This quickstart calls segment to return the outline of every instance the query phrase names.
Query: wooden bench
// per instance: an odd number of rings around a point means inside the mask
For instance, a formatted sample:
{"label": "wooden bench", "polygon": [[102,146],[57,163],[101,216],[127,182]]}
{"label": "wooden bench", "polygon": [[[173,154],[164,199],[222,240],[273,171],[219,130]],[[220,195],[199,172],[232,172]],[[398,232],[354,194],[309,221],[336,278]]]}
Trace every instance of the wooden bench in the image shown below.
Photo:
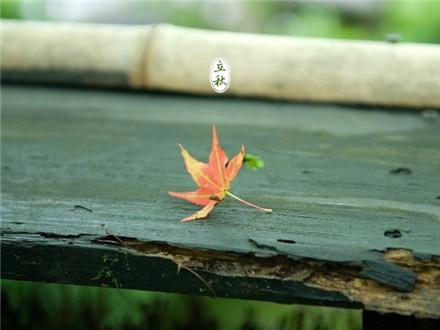
{"label": "wooden bench", "polygon": [[[1,278],[116,287],[294,303],[361,308],[366,312],[365,327],[378,329],[374,322],[390,320],[401,329],[421,319],[434,319],[440,317],[440,151],[440,121],[435,112],[421,113],[401,110],[185,96],[114,90],[96,90],[48,86],[2,85],[2,135]],[[273,210],[272,215],[263,214],[227,198],[206,220],[183,223],[178,221],[198,208],[170,197],[166,191],[188,191],[194,186],[183,165],[176,143],[181,142],[199,159],[206,160],[210,149],[212,123],[217,125],[223,147],[230,156],[244,143],[248,152],[262,157],[266,166],[258,172],[243,168],[232,186],[232,191],[244,198]]]}

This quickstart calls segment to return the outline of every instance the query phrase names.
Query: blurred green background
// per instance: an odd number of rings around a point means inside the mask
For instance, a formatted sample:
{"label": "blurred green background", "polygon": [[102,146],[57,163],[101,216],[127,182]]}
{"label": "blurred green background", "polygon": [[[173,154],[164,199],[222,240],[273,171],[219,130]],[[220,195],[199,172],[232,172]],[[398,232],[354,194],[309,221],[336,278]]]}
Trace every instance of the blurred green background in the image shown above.
{"label": "blurred green background", "polygon": [[2,329],[42,329],[154,329],[222,329],[226,330],[241,329],[261,329],[326,330],[361,329],[361,312],[357,310],[293,305],[284,305],[273,303],[228,299],[201,297],[120,289],[88,287],[68,285],[48,284],[6,280],[2,282]]}
{"label": "blurred green background", "polygon": [[399,39],[405,42],[440,43],[440,0],[392,0],[388,1],[366,0],[287,1],[251,1],[247,0],[209,1],[94,0],[87,1],[77,0],[64,1],[60,0],[2,0],[1,5],[2,17],[41,20],[51,20],[132,24],[148,24],[165,22],[184,26],[242,32],[278,34],[283,35],[316,37],[372,40]]}
{"label": "blurred green background", "polygon": [[[131,24],[148,24],[165,22],[183,26],[231,31],[313,37],[372,40],[380,40],[427,43],[440,43],[440,1],[405,0],[401,1],[282,1],[223,1],[219,2],[115,0],[75,1],[47,0],[23,1],[2,0],[1,5],[1,18]],[[361,329],[361,311],[290,305],[226,299],[216,299],[118,289],[85,287],[12,281],[1,281],[2,329],[215,329]]]}

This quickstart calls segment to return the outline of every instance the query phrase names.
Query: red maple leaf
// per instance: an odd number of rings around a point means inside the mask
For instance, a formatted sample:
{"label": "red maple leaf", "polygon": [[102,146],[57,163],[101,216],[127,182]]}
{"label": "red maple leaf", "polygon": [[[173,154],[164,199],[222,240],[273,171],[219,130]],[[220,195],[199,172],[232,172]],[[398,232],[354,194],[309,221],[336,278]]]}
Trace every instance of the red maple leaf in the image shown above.
{"label": "red maple leaf", "polygon": [[181,220],[183,222],[206,218],[216,205],[228,195],[247,205],[264,212],[272,212],[272,210],[260,207],[244,200],[236,196],[229,191],[230,183],[236,176],[241,168],[245,152],[244,144],[242,146],[240,152],[236,155],[228,162],[228,157],[221,147],[214,124],[213,127],[213,141],[208,163],[201,162],[192,157],[183,146],[179,144],[186,168],[199,188],[195,191],[189,192],[168,192],[172,196],[183,199],[194,204],[204,206],[203,208],[192,215]]}

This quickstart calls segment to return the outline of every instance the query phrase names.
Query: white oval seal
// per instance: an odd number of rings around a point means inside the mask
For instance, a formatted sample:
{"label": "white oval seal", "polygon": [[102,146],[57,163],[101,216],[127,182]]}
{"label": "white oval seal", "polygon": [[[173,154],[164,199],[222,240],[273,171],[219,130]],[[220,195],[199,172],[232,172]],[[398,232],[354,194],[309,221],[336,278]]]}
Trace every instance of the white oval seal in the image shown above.
{"label": "white oval seal", "polygon": [[220,93],[224,93],[229,87],[231,79],[231,74],[230,67],[226,59],[222,58],[215,58],[211,63],[210,69],[210,73],[209,77],[211,86],[215,92]]}

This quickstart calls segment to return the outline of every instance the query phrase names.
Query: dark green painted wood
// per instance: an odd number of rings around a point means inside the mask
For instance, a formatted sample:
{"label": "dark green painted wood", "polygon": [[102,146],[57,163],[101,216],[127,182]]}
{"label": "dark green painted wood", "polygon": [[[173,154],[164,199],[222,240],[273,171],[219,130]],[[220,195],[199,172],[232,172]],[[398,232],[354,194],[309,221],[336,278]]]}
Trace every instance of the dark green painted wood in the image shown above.
{"label": "dark green painted wood", "polygon": [[117,246],[105,246],[92,243],[97,238],[86,235],[67,238],[41,237],[41,235],[25,235],[13,236],[7,235],[3,236],[2,255],[3,265],[2,276],[8,278],[57,283],[74,283],[84,285],[104,286],[180,293],[198,295],[221,296],[221,297],[276,301],[282,303],[295,303],[360,308],[361,304],[351,301],[342,294],[309,287],[300,282],[265,279],[258,279],[250,277],[232,276],[223,276],[201,271],[196,272],[209,284],[209,287],[187,270],[183,268],[177,273],[177,264],[167,259],[132,254],[122,250]]}
{"label": "dark green painted wood", "polygon": [[[92,90],[23,86],[2,86],[2,230],[15,239],[14,233],[69,235],[85,234],[95,236],[105,235],[103,225],[114,234],[146,241],[162,241],[186,247],[264,255],[285,254],[292,258],[308,258],[330,262],[354,263],[364,268],[363,275],[402,291],[411,291],[416,275],[407,270],[384,262],[382,252],[388,248],[406,248],[426,257],[440,255],[439,237],[440,227],[440,165],[440,120],[415,113],[388,110],[219,98],[209,98],[108,90]],[[166,192],[191,190],[194,186],[184,169],[177,145],[179,141],[201,160],[206,160],[210,147],[212,122],[216,124],[225,150],[232,156],[244,142],[248,151],[264,158],[265,167],[258,171],[243,169],[233,184],[232,191],[243,198],[275,211],[267,216],[227,198],[212,214],[208,220],[182,224],[178,220],[194,212],[197,207],[169,197]],[[400,231],[400,237],[390,237],[384,233]],[[392,170],[409,167],[411,173]]]}

